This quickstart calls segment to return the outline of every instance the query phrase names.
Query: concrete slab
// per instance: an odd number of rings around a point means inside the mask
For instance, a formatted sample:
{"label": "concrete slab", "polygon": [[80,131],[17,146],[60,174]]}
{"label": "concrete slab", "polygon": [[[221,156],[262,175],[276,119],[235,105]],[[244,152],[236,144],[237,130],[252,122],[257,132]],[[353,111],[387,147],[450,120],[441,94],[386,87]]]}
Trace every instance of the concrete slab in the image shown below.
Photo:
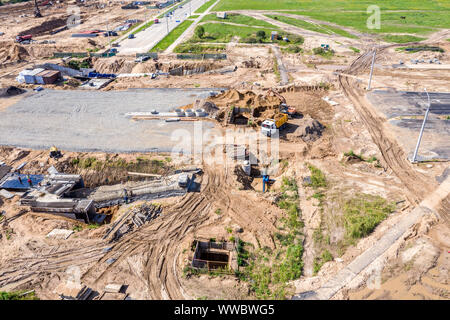
{"label": "concrete slab", "polygon": [[[158,120],[134,121],[123,116],[128,112],[146,112],[156,109],[162,112],[172,111],[176,108],[192,103],[196,100],[208,97],[210,92],[220,90],[214,88],[196,89],[132,89],[125,91],[67,90],[46,90],[31,94],[0,113],[0,126],[5,134],[0,134],[0,145],[9,145],[37,149],[47,149],[54,145],[63,150],[84,152],[89,151],[122,152],[149,152],[153,151],[170,152],[175,146],[179,146],[184,137],[190,135],[192,141],[195,123],[189,122],[168,123]],[[205,131],[214,127],[212,122],[202,122],[202,127]],[[178,134],[180,129],[184,131],[183,135]]]}

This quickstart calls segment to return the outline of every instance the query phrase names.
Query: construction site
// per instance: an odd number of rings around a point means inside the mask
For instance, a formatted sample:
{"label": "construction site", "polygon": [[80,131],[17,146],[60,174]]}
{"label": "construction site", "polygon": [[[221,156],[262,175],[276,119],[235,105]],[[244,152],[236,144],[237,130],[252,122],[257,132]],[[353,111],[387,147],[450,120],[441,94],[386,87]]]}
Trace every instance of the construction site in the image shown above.
{"label": "construction site", "polygon": [[[369,31],[314,12],[315,7],[270,6],[271,1],[248,1],[248,5],[236,0],[130,1],[60,0],[0,4],[0,290],[1,294],[41,300],[300,300],[449,300],[450,238],[450,28],[446,24],[416,27],[418,31]],[[381,9],[395,27],[410,28],[419,22],[407,20],[420,11],[439,10],[450,12],[445,2],[441,7],[402,11],[393,5]],[[366,7],[338,7],[337,14],[360,10],[366,20]],[[387,41],[393,37],[406,36],[406,41]]]}

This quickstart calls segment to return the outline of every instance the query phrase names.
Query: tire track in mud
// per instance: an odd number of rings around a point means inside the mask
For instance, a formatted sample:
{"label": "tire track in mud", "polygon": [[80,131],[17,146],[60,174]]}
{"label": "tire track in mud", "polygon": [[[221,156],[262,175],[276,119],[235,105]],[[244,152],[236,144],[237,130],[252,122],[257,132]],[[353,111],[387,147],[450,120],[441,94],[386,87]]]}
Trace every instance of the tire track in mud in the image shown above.
{"label": "tire track in mud", "polygon": [[[408,161],[405,153],[394,138],[385,130],[384,126],[385,120],[377,116],[373,110],[370,104],[365,98],[365,93],[359,86],[356,80],[345,76],[339,75],[339,82],[345,94],[353,104],[368,130],[374,142],[378,147],[386,164],[402,182],[408,191],[407,197],[410,202],[417,204],[436,188],[436,183],[431,179],[415,171],[412,166]],[[370,67],[374,50],[365,53],[356,59],[345,72],[349,74],[356,75],[365,71]],[[386,49],[397,45],[392,45],[374,49],[381,52]]]}
{"label": "tire track in mud", "polygon": [[71,249],[48,254],[37,255],[32,257],[13,259],[9,261],[7,266],[2,266],[0,273],[0,288],[20,282],[24,282],[36,280],[42,275],[50,273],[65,272],[68,267],[75,266],[82,266],[93,263],[104,255],[103,247],[96,244],[88,247],[84,247],[80,249]]}
{"label": "tire track in mud", "polygon": [[[240,210],[241,206],[246,203],[240,194],[233,195],[232,184],[228,169],[218,166],[205,166],[200,192],[187,194],[165,214],[120,239],[113,245],[111,250],[87,271],[82,278],[83,283],[89,285],[96,284],[110,272],[113,272],[113,268],[129,257],[135,255],[142,255],[144,259],[144,271],[142,276],[146,281],[149,294],[151,299],[189,299],[182,286],[177,268],[177,261],[181,250],[179,244],[197,230],[213,225],[215,222],[210,220],[210,213],[212,209],[212,204],[226,208],[224,214],[231,218],[239,224],[254,232],[256,237],[260,236],[262,243],[273,242],[271,235],[275,228],[272,222],[264,216],[264,210],[250,212],[244,207]],[[260,230],[261,224],[257,228],[252,226],[257,219],[263,221],[262,225],[263,231]],[[111,258],[117,259],[107,266],[106,261]]]}

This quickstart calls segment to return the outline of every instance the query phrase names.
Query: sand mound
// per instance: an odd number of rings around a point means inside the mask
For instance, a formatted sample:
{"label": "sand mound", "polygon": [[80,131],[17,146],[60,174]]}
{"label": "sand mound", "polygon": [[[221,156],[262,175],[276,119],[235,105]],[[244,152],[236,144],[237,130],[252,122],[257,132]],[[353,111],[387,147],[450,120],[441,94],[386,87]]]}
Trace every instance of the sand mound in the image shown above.
{"label": "sand mound", "polygon": [[0,48],[0,63],[15,62],[21,61],[26,59],[26,58],[30,56],[28,52],[24,47],[14,43],[13,44],[4,46],[5,47]]}
{"label": "sand mound", "polygon": [[308,142],[313,142],[320,138],[324,129],[324,126],[318,121],[312,118],[308,115],[302,119],[302,123],[301,124],[291,135],[291,137],[296,138],[301,138],[303,141]]}
{"label": "sand mound", "polygon": [[252,91],[247,91],[243,93],[233,89],[225,92],[214,97],[209,99],[212,102],[221,107],[224,106],[250,107],[255,109],[255,116],[263,112],[267,109],[277,109],[282,102],[278,97],[268,95],[258,94]]}

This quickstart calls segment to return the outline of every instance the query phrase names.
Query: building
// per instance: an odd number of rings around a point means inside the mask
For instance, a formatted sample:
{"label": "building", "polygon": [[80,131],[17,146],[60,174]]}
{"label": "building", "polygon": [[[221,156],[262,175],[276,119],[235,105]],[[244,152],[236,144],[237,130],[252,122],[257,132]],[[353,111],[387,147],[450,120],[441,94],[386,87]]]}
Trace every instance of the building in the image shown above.
{"label": "building", "polygon": [[227,17],[227,13],[225,12],[219,12],[216,14],[217,18],[224,19],[228,18]]}
{"label": "building", "polygon": [[45,70],[35,75],[35,80],[37,84],[52,84],[56,82],[61,78],[61,74],[60,71],[54,70]]}

